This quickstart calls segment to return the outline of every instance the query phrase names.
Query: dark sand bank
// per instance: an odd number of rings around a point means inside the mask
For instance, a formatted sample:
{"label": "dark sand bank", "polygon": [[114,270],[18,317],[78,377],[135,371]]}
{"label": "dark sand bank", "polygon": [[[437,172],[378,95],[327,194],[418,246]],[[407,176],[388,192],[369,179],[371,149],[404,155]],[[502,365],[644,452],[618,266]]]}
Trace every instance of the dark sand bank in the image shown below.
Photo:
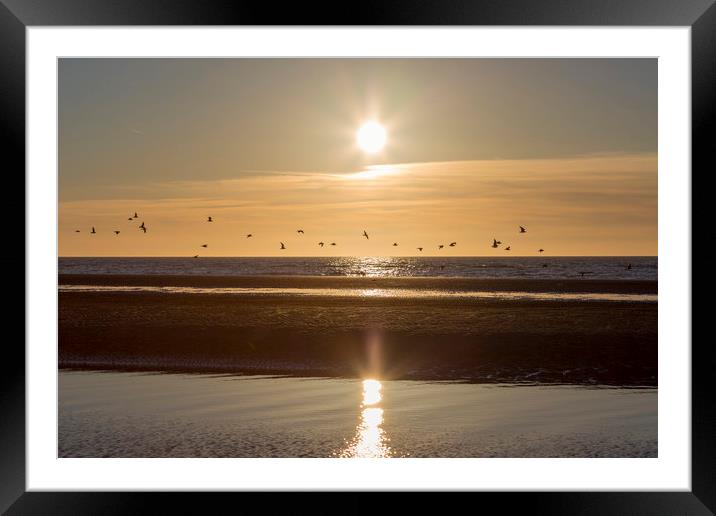
{"label": "dark sand bank", "polygon": [[[368,374],[390,379],[460,380],[476,382],[530,382],[653,386],[657,384],[657,303],[594,302],[367,297],[363,298],[276,296],[269,295],[161,294],[138,292],[59,292],[59,361],[62,368],[222,372],[360,377]],[[305,278],[257,277],[253,278],[66,276],[60,278],[61,284],[98,284],[135,285],[210,286],[342,287],[405,288],[489,288],[524,291],[531,288],[573,289],[590,285],[589,291],[643,293],[657,290],[653,282],[479,280],[419,278]]]}
{"label": "dark sand bank", "polygon": [[492,279],[468,278],[400,277],[293,276],[207,276],[175,275],[114,275],[60,274],[59,285],[147,286],[201,287],[210,288],[230,287],[241,288],[389,288],[464,291],[510,291],[533,292],[576,292],[634,294],[657,294],[658,286],[657,281],[637,280],[606,280],[574,279],[555,280],[551,279]]}

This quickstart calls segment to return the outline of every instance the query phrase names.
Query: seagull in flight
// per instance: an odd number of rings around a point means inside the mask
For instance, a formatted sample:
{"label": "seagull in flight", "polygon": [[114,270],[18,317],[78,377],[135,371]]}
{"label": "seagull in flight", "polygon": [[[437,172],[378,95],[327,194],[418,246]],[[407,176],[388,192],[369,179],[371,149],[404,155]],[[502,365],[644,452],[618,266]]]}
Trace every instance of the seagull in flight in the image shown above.
{"label": "seagull in flight", "polygon": [[519,226],[520,230],[520,233],[526,233],[526,228],[522,227],[524,226]]}
{"label": "seagull in flight", "polygon": [[145,230],[146,232],[145,224],[143,220],[141,224],[139,227],[139,228]]}
{"label": "seagull in flight", "polygon": [[297,232],[299,234],[304,234],[304,230],[300,229],[298,229]]}
{"label": "seagull in flight", "polygon": [[493,243],[491,247],[496,248],[498,247],[499,243],[496,239],[493,238]]}
{"label": "seagull in flight", "polygon": [[206,248],[208,247],[208,244],[202,244],[201,247]]}
{"label": "seagull in flight", "polygon": [[250,238],[254,235],[251,234],[248,234],[247,233],[246,238]]}
{"label": "seagull in flight", "polygon": [[134,219],[138,218],[138,215],[136,211],[134,214],[134,217],[132,218],[136,218]]}
{"label": "seagull in flight", "polygon": [[365,229],[363,233],[362,237],[363,236],[367,239],[369,239],[369,236],[367,232],[366,231]]}
{"label": "seagull in flight", "polygon": [[142,226],[138,229],[141,229],[146,235],[147,229],[147,228],[143,226]]}
{"label": "seagull in flight", "polygon": [[193,258],[197,258],[200,256],[198,255],[194,255]]}
{"label": "seagull in flight", "polygon": [[391,245],[396,246],[398,246],[398,244],[399,243],[395,242]]}
{"label": "seagull in flight", "polygon": [[421,252],[423,251],[423,247],[418,247],[417,250],[419,250]]}
{"label": "seagull in flight", "polygon": [[456,246],[456,242],[452,242],[448,245],[451,247],[455,247]]}
{"label": "seagull in flight", "polygon": [[286,248],[283,242],[280,242],[281,248],[279,249],[284,250],[286,249]]}
{"label": "seagull in flight", "polygon": [[438,249],[442,249],[444,248],[444,244],[443,246],[442,244],[438,246]]}
{"label": "seagull in flight", "polygon": [[76,233],[79,233],[81,231],[79,230],[75,230]]}
{"label": "seagull in flight", "polygon": [[91,234],[95,234],[96,233],[95,228],[96,227],[92,227]]}
{"label": "seagull in flight", "polygon": [[120,232],[119,230],[115,230],[114,232],[117,236],[118,234],[119,236]]}
{"label": "seagull in flight", "polygon": [[324,241],[323,243],[322,241],[318,243],[319,246],[324,247]]}
{"label": "seagull in flight", "polygon": [[333,242],[329,245],[334,246],[338,245],[334,242]]}
{"label": "seagull in flight", "polygon": [[129,221],[133,221],[134,220],[133,217],[129,217],[128,220]]}
{"label": "seagull in flight", "polygon": [[510,251],[511,249],[510,245],[509,247],[508,245],[505,249],[505,251]]}
{"label": "seagull in flight", "polygon": [[211,222],[209,223],[213,222],[213,218],[210,216],[208,216],[207,222]]}
{"label": "seagull in flight", "polygon": [[539,253],[543,253],[544,251],[544,249],[540,248],[539,251]]}

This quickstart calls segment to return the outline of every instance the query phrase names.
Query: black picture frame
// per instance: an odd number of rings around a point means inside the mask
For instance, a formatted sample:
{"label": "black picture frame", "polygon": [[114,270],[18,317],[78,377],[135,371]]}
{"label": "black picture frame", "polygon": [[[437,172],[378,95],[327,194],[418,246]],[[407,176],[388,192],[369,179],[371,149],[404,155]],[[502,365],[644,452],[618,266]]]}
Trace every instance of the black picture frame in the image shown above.
{"label": "black picture frame", "polygon": [[[14,271],[25,270],[25,251],[18,252],[18,243],[25,239],[25,227],[17,224],[17,213],[24,212],[25,171],[25,30],[28,26],[147,25],[422,25],[691,26],[692,114],[692,170],[705,174],[716,169],[712,139],[716,98],[716,7],[713,0],[500,0],[458,0],[381,0],[352,3],[267,2],[200,0],[0,0],[0,141],[6,180],[16,182],[13,197],[19,205],[12,209],[14,223],[6,227],[7,242],[13,242],[13,252],[2,257],[13,292],[20,292],[20,275]],[[501,511],[525,510],[541,514],[714,514],[716,507],[716,405],[712,401],[713,386],[708,342],[692,343],[692,490],[688,492],[474,493],[480,500],[467,502],[474,507],[500,506]],[[0,511],[15,514],[137,513],[157,507],[176,507],[179,512],[211,512],[238,496],[256,498],[250,493],[109,493],[25,492],[25,353],[19,339],[6,339],[3,351],[5,357],[0,395]],[[292,509],[305,507],[321,513],[331,508],[315,494],[306,493],[290,502]],[[374,494],[351,494],[340,512],[365,512]],[[7,324],[23,319],[25,304],[20,302],[9,303],[5,311]],[[422,495],[411,498],[422,505]],[[704,211],[701,218],[712,218]]]}

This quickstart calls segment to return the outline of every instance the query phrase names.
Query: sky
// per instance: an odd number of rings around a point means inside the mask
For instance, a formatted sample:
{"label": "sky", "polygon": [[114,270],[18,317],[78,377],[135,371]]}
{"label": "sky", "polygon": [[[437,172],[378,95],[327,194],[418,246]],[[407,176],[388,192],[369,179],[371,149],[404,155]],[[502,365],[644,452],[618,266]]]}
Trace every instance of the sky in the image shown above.
{"label": "sky", "polygon": [[[59,64],[59,250],[60,256],[303,256],[369,255],[532,256],[542,247],[547,255],[657,255],[657,60],[651,59],[441,59],[60,59]],[[356,131],[367,120],[377,120],[386,128],[387,142],[383,150],[371,155],[356,145]],[[493,237],[505,243],[498,250],[491,247]],[[437,249],[455,240],[455,248]],[[143,220],[148,232],[137,229]],[[127,220],[136,211],[140,219]]]}

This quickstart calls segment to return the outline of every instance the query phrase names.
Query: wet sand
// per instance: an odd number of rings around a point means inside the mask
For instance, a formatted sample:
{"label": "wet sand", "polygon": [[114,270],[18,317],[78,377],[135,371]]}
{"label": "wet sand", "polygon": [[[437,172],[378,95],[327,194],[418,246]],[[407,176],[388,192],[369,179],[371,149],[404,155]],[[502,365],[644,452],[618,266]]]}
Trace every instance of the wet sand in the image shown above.
{"label": "wet sand", "polygon": [[[470,382],[520,382],[657,386],[657,303],[597,301],[563,301],[451,298],[298,296],[278,295],[167,294],[144,292],[59,292],[59,363],[61,368],[217,372],[335,376],[361,378],[376,376],[384,379],[455,380]],[[135,276],[61,276],[60,285],[136,285],[268,288],[380,288],[546,292],[601,292],[639,294],[656,294],[657,282],[572,280],[492,280],[449,278],[246,277]]]}
{"label": "wet sand", "polygon": [[383,381],[377,396],[361,380],[277,378],[164,374],[61,372],[59,378],[59,457],[657,457],[657,390],[551,386],[509,386],[399,381]]}
{"label": "wet sand", "polygon": [[410,288],[430,290],[475,291],[571,292],[585,292],[639,294],[657,294],[658,286],[657,281],[637,280],[593,280],[588,278],[555,280],[551,279],[495,279],[438,277],[356,277],[334,276],[219,276],[165,275],[131,275],[109,274],[98,275],[78,274],[59,274],[59,285],[152,286],[216,287],[255,288],[344,288],[348,289],[365,288]]}

